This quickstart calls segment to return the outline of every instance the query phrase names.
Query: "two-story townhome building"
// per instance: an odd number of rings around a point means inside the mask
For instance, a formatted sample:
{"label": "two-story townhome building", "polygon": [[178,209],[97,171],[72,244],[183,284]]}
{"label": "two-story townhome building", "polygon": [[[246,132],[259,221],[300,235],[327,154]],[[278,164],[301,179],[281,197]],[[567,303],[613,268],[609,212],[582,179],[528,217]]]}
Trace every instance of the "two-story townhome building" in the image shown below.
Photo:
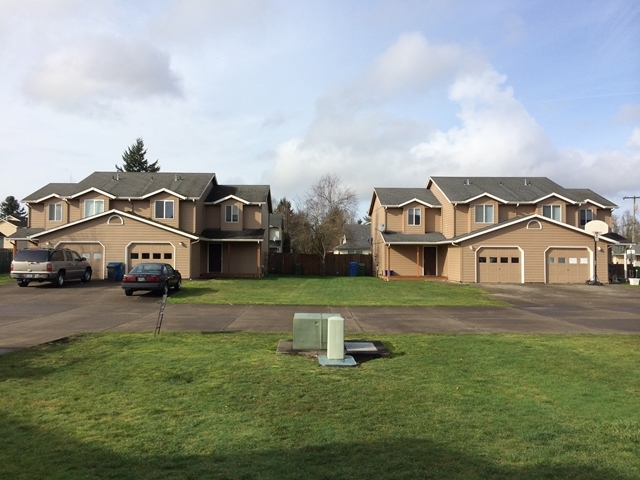
{"label": "two-story townhome building", "polygon": [[185,173],[95,172],[78,183],[50,183],[22,200],[28,206],[29,224],[11,236],[9,241],[22,246],[60,246],[73,249],[85,257],[92,267],[94,278],[105,278],[108,262],[123,262],[125,272],[140,262],[162,261],[181,271],[184,278],[227,276],[261,276],[266,272],[269,216],[272,210],[270,188],[264,185],[219,185],[214,173]]}
{"label": "two-story townhome building", "polygon": [[609,247],[617,241],[602,234],[595,243],[594,235],[584,228],[591,220],[599,220],[610,226],[612,211],[616,205],[589,189],[567,189],[544,177],[431,177],[425,188],[375,188],[370,205],[372,248],[378,277],[405,276],[413,277],[438,276],[461,282],[511,282],[583,283],[595,278],[607,282]]}

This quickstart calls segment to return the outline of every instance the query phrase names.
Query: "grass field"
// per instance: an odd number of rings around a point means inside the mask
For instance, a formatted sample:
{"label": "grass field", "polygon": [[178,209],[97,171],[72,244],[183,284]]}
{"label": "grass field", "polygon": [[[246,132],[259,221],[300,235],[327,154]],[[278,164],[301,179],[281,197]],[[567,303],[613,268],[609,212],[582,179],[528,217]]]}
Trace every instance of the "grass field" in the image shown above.
{"label": "grass field", "polygon": [[379,337],[392,352],[392,358],[369,361],[353,369],[321,368],[314,359],[274,354],[279,336],[270,334],[162,334],[155,338],[149,334],[104,334],[76,336],[66,343],[44,345],[0,356],[0,477],[15,479],[190,479],[213,478],[274,479],[433,478],[532,479],[536,478],[631,479],[640,478],[640,353],[637,336],[396,335]]}
{"label": "grass field", "polygon": [[9,275],[9,273],[0,273],[0,285],[3,285],[11,283],[15,283],[15,280],[11,279]]}
{"label": "grass field", "polygon": [[303,277],[271,275],[260,279],[226,279],[185,281],[182,293],[169,298],[171,303],[228,304],[279,305],[367,306],[499,306],[505,304],[485,297],[486,291],[474,286],[441,282],[419,281],[402,281],[387,282],[371,277]]}

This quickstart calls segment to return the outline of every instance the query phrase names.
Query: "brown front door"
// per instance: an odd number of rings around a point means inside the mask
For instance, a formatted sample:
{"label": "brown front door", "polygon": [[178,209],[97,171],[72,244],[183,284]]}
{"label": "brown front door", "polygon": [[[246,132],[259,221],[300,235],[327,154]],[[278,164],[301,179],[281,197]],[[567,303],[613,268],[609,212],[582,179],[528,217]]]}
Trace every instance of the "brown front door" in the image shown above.
{"label": "brown front door", "polygon": [[428,276],[433,276],[437,275],[437,254],[436,247],[424,247],[423,264],[423,275]]}

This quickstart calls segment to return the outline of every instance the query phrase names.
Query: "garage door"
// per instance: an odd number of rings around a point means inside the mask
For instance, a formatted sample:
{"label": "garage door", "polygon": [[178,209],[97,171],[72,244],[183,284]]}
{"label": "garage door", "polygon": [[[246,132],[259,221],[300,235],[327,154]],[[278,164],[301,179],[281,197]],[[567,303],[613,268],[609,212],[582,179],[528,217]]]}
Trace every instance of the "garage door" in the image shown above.
{"label": "garage door", "polygon": [[174,266],[174,247],[170,244],[157,244],[137,243],[131,245],[129,249],[129,258],[127,267],[129,270],[139,263],[150,262],[160,262],[167,263]]}
{"label": "garage door", "polygon": [[71,242],[67,243],[62,242],[59,247],[74,250],[81,256],[87,260],[87,263],[92,267],[92,278],[96,280],[103,279],[105,278],[104,247],[98,243],[75,243]]}
{"label": "garage door", "polygon": [[478,266],[478,282],[489,283],[522,283],[522,277],[521,270],[522,270],[520,249],[515,248],[479,248],[477,257]]}
{"label": "garage door", "polygon": [[548,251],[546,255],[547,273],[547,283],[584,283],[589,280],[591,271],[590,260],[590,252],[586,249],[569,249],[553,248]]}

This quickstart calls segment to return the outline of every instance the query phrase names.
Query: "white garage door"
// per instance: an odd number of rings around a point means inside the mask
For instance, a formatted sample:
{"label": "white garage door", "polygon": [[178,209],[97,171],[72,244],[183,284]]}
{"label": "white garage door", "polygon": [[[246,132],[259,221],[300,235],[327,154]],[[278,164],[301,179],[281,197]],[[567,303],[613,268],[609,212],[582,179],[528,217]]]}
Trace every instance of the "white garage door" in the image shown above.
{"label": "white garage door", "polygon": [[547,275],[547,283],[584,283],[590,279],[591,266],[590,265],[590,252],[586,249],[572,249],[552,248],[546,253]]}
{"label": "white garage door", "polygon": [[104,248],[100,243],[84,243],[62,242],[59,246],[63,248],[67,248],[76,251],[81,256],[87,260],[87,263],[92,267],[92,278],[96,280],[100,280],[105,278]]}
{"label": "white garage door", "polygon": [[129,256],[127,268],[129,270],[139,263],[150,262],[158,262],[167,263],[174,266],[174,247],[170,244],[141,243],[131,244],[129,251]]}
{"label": "white garage door", "polygon": [[522,283],[522,275],[521,254],[519,248],[480,248],[477,255],[478,263],[477,267],[478,269],[478,282],[489,283]]}

